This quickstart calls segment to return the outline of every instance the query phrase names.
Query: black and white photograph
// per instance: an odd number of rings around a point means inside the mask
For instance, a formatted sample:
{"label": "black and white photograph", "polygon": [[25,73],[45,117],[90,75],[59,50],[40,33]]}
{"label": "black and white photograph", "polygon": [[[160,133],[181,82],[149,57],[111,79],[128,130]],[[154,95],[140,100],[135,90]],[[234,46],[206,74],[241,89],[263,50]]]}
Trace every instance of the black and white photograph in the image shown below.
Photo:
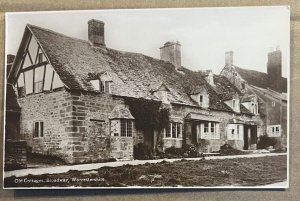
{"label": "black and white photograph", "polygon": [[229,7],[142,9],[121,9],[66,11],[12,12],[5,13],[5,77],[3,166],[3,181],[5,189],[92,188],[110,189],[117,188],[177,188],[284,189],[289,188],[289,147],[290,6],[255,6],[249,7]]}

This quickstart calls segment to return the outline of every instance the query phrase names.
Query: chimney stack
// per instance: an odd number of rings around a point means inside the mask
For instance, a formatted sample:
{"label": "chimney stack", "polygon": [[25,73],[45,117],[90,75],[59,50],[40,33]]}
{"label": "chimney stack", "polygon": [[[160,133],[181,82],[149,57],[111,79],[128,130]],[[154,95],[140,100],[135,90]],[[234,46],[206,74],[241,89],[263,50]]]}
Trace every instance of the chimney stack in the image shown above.
{"label": "chimney stack", "polygon": [[92,19],[88,21],[88,39],[92,46],[95,47],[105,47],[104,30],[104,22],[98,20]]}
{"label": "chimney stack", "polygon": [[282,54],[280,48],[279,50],[279,46],[277,46],[276,49],[268,53],[267,71],[268,77],[269,75],[270,88],[272,88],[274,90],[279,90],[280,88],[280,80],[282,76]]}
{"label": "chimney stack", "polygon": [[233,65],[233,51],[229,51],[225,53],[225,63],[226,67],[228,65]]}
{"label": "chimney stack", "polygon": [[160,47],[160,54],[161,60],[168,61],[174,65],[177,71],[181,66],[181,45],[178,41],[176,42],[166,42],[163,47]]}

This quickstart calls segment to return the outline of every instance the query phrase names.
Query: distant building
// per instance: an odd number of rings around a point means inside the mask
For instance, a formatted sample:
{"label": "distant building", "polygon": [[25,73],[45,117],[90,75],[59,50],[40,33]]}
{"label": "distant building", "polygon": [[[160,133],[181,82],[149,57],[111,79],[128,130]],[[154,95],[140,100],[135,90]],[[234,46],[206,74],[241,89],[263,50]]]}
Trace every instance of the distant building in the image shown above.
{"label": "distant building", "polygon": [[[89,20],[88,25],[88,41],[77,39],[49,30],[32,25],[27,25],[15,61],[9,74],[8,83],[14,86],[18,94],[18,101],[21,107],[20,137],[26,140],[33,152],[60,156],[70,163],[77,163],[91,161],[103,158],[112,158],[133,159],[133,145],[140,143],[144,143],[151,149],[159,148],[163,150],[173,146],[179,148],[186,144],[200,145],[203,140],[207,142],[200,150],[207,152],[218,151],[223,144],[227,143],[240,150],[256,149],[257,137],[265,133],[265,123],[260,112],[241,101],[245,95],[242,90],[225,77],[220,75],[215,75],[210,71],[201,71],[195,72],[181,66],[181,51],[179,42],[167,42],[160,48],[161,54],[161,59],[152,58],[142,54],[118,51],[106,47],[104,37],[104,23],[97,20]],[[165,128],[155,129],[151,127],[143,129],[137,129],[136,124],[139,120],[133,114],[126,102],[128,98],[146,100],[161,104],[170,109],[170,120]],[[252,99],[258,108],[257,99]]]}
{"label": "distant building", "polygon": [[[276,50],[271,52],[268,54],[267,73],[258,72],[258,71],[244,69],[238,67],[233,64],[233,52],[227,52],[225,66],[221,72],[220,75],[224,76],[229,79],[231,83],[241,90],[245,94],[256,94],[255,98],[262,104],[258,104],[258,111],[265,116],[264,120],[266,125],[266,134],[271,137],[275,137],[280,141],[279,146],[287,147],[287,79],[282,76],[282,65],[281,52],[278,47]],[[251,98],[244,98],[241,103],[246,106],[251,112],[251,107],[257,107]]]}

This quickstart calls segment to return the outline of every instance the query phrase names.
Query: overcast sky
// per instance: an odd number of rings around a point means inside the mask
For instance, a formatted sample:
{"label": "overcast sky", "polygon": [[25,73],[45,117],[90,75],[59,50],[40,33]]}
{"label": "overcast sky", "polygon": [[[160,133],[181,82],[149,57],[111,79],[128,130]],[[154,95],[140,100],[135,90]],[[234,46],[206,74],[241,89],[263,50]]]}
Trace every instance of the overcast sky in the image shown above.
{"label": "overcast sky", "polygon": [[24,31],[25,26],[27,23],[35,25],[68,35],[69,36],[87,40],[87,21],[92,18],[105,21],[105,40],[107,47],[119,50],[125,51],[142,53],[159,59],[159,49],[166,41],[179,41],[182,46],[181,50],[182,56],[182,65],[187,68],[194,70],[199,70],[212,69],[214,73],[218,74],[225,65],[225,52],[230,50],[234,51],[234,64],[241,67],[259,71],[266,72],[267,54],[272,47],[280,46],[283,56],[283,76],[286,77],[289,66],[289,36],[290,32],[289,27],[290,12],[288,6],[278,6],[274,7],[251,7],[229,8],[204,8],[182,9],[147,9],[125,10],[66,11],[52,12],[11,13],[7,14],[6,23],[6,52],[9,54],[16,54]]}

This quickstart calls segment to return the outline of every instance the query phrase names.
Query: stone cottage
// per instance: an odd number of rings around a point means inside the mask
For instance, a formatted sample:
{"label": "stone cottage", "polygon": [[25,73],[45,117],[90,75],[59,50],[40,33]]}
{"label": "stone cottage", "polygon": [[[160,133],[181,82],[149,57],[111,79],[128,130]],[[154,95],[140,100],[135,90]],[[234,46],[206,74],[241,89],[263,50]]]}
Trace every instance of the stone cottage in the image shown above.
{"label": "stone cottage", "polygon": [[[268,53],[267,69],[267,73],[260,72],[241,68],[233,64],[233,52],[226,52],[226,64],[220,74],[221,76],[225,76],[233,84],[244,94],[250,94],[244,96],[242,100],[242,104],[251,111],[258,109],[263,116],[266,127],[267,136],[276,138],[281,143],[277,144],[283,148],[287,148],[287,127],[288,129],[287,120],[287,78],[282,77],[282,53],[278,46],[276,49]],[[254,102],[261,102],[258,105]]]}
{"label": "stone cottage", "polygon": [[[179,42],[167,42],[160,48],[161,54],[161,59],[156,59],[142,54],[119,51],[108,48],[105,43],[104,30],[104,23],[97,20],[89,20],[88,25],[88,41],[77,39],[49,30],[32,25],[27,25],[18,51],[7,81],[14,86],[18,95],[18,101],[21,107],[20,134],[22,139],[26,140],[33,152],[59,156],[71,163],[77,163],[105,158],[133,159],[133,146],[138,143],[144,143],[152,150],[158,143],[163,150],[172,146],[181,147],[185,144],[198,144],[205,140],[208,144],[203,148],[204,152],[218,151],[221,145],[228,143],[239,150],[255,149],[258,137],[266,132],[265,124],[258,110],[253,111],[241,102],[245,94],[224,76],[215,75],[210,71],[199,71],[195,72],[181,66],[181,51]],[[128,98],[147,100],[159,103],[170,109],[169,122],[163,129],[137,129],[136,120],[126,102]]]}

